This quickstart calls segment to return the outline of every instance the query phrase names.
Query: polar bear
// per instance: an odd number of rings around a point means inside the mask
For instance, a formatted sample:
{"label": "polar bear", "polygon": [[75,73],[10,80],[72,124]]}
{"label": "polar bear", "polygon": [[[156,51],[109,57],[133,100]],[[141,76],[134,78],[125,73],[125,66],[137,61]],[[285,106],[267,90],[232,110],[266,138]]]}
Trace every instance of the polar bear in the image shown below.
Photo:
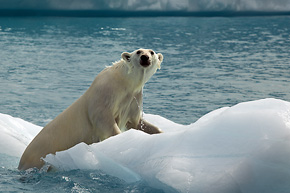
{"label": "polar bear", "polygon": [[156,71],[160,69],[160,65],[163,60],[163,55],[160,53],[156,54],[152,49],[139,49],[131,53],[125,52],[121,54],[121,60],[106,68],[101,72],[97,76],[86,92],[70,106],[60,114],[52,121],[46,125],[27,147],[22,156],[18,168],[20,170],[24,170],[35,167],[39,169],[45,164],[42,158],[51,153],[54,154],[58,151],[62,151],[68,149],[81,142],[88,144],[96,143],[118,134],[122,131],[132,128],[140,130],[150,134],[162,133],[160,129],[146,121],[142,117],[142,94],[143,86]]}

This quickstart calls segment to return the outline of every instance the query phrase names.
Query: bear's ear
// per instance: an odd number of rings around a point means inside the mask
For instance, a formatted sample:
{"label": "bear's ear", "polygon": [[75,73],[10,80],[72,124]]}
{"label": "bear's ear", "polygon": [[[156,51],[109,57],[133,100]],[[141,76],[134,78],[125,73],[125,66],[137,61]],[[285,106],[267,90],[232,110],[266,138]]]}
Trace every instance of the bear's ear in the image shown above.
{"label": "bear's ear", "polygon": [[163,55],[160,53],[156,54],[158,55],[158,60],[159,58],[160,64],[163,60]]}
{"label": "bear's ear", "polygon": [[121,55],[122,59],[127,62],[130,62],[131,58],[131,54],[127,52],[123,52]]}
{"label": "bear's ear", "polygon": [[159,62],[158,65],[158,69],[161,69],[161,64],[163,60],[163,55],[160,53],[157,54]]}

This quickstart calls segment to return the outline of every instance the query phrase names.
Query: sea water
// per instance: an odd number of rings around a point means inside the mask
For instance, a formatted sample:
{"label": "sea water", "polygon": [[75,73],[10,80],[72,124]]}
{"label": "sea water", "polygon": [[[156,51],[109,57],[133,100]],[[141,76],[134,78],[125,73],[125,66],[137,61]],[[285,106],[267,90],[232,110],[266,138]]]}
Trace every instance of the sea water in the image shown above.
{"label": "sea water", "polygon": [[231,105],[244,101],[272,97],[290,101],[289,83],[290,33],[290,17],[248,17],[226,18],[177,18],[171,17],[157,18],[33,18],[0,18],[0,40],[1,104],[0,112],[25,119],[38,125],[44,125],[56,116],[82,94],[88,88],[95,77],[101,70],[115,61],[119,60],[122,52],[126,51],[130,52],[139,48],[150,48],[165,55],[161,70],[156,73],[146,85],[144,89],[144,112],[158,114],[178,123],[187,124],[192,123],[206,113],[220,107]]}
{"label": "sea water", "polygon": [[[18,117],[37,125],[44,126],[84,93],[95,77],[103,68],[120,59],[121,53],[125,51],[130,52],[139,48],[149,48],[164,55],[164,59],[161,69],[150,80],[144,87],[144,112],[159,115],[177,123],[185,125],[193,123],[205,114],[221,107],[230,106],[242,102],[265,98],[274,98],[290,101],[289,83],[290,79],[289,67],[290,63],[290,16],[275,17],[167,17],[125,18],[88,18],[34,17],[0,18],[0,112],[14,117]],[[27,173],[17,171],[18,159],[2,154],[0,158],[1,190],[26,192],[37,191],[49,192],[53,191],[64,192],[153,192],[159,190],[150,186],[142,180],[134,183],[128,183],[97,170],[76,170],[51,173],[31,171]]]}

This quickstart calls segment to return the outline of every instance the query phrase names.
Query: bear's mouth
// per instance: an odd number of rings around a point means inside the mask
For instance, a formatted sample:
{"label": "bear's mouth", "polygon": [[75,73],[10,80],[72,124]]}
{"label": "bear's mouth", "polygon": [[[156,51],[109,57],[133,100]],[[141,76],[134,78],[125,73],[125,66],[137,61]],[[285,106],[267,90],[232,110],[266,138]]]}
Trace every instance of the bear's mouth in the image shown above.
{"label": "bear's mouth", "polygon": [[140,65],[146,68],[146,67],[150,66],[150,61],[140,61]]}

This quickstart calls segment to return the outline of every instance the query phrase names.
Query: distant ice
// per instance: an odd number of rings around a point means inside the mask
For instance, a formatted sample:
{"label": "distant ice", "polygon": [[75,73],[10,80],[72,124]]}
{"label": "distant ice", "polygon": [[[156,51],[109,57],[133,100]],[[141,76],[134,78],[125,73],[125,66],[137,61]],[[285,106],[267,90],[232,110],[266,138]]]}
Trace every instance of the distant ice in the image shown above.
{"label": "distant ice", "polygon": [[[161,189],[167,192],[213,192],[218,193],[247,192],[281,192],[289,192],[290,188],[290,107],[290,102],[276,99],[263,99],[259,100],[241,103],[231,107],[226,107],[213,111],[202,117],[196,122],[189,125],[179,125],[157,115],[144,114],[146,119],[160,127],[165,133],[156,135],[149,135],[141,131],[131,130],[110,138],[102,142],[90,145],[82,143],[68,150],[59,152],[55,155],[48,155],[45,159],[48,163],[52,164],[61,170],[84,169],[100,169],[109,174],[120,178],[128,182],[133,182],[143,178],[150,186]],[[0,153],[5,153],[15,151],[14,155],[19,156],[28,142],[38,132],[31,132],[32,130],[39,131],[39,127],[4,114],[0,114],[0,132],[6,135],[1,134]]]}
{"label": "distant ice", "polygon": [[54,10],[107,10],[130,11],[290,11],[290,5],[289,0],[158,0],[154,1],[150,0],[118,0],[120,1],[112,0],[42,0],[37,1],[33,0],[8,0],[0,0],[0,9],[31,9]]}

